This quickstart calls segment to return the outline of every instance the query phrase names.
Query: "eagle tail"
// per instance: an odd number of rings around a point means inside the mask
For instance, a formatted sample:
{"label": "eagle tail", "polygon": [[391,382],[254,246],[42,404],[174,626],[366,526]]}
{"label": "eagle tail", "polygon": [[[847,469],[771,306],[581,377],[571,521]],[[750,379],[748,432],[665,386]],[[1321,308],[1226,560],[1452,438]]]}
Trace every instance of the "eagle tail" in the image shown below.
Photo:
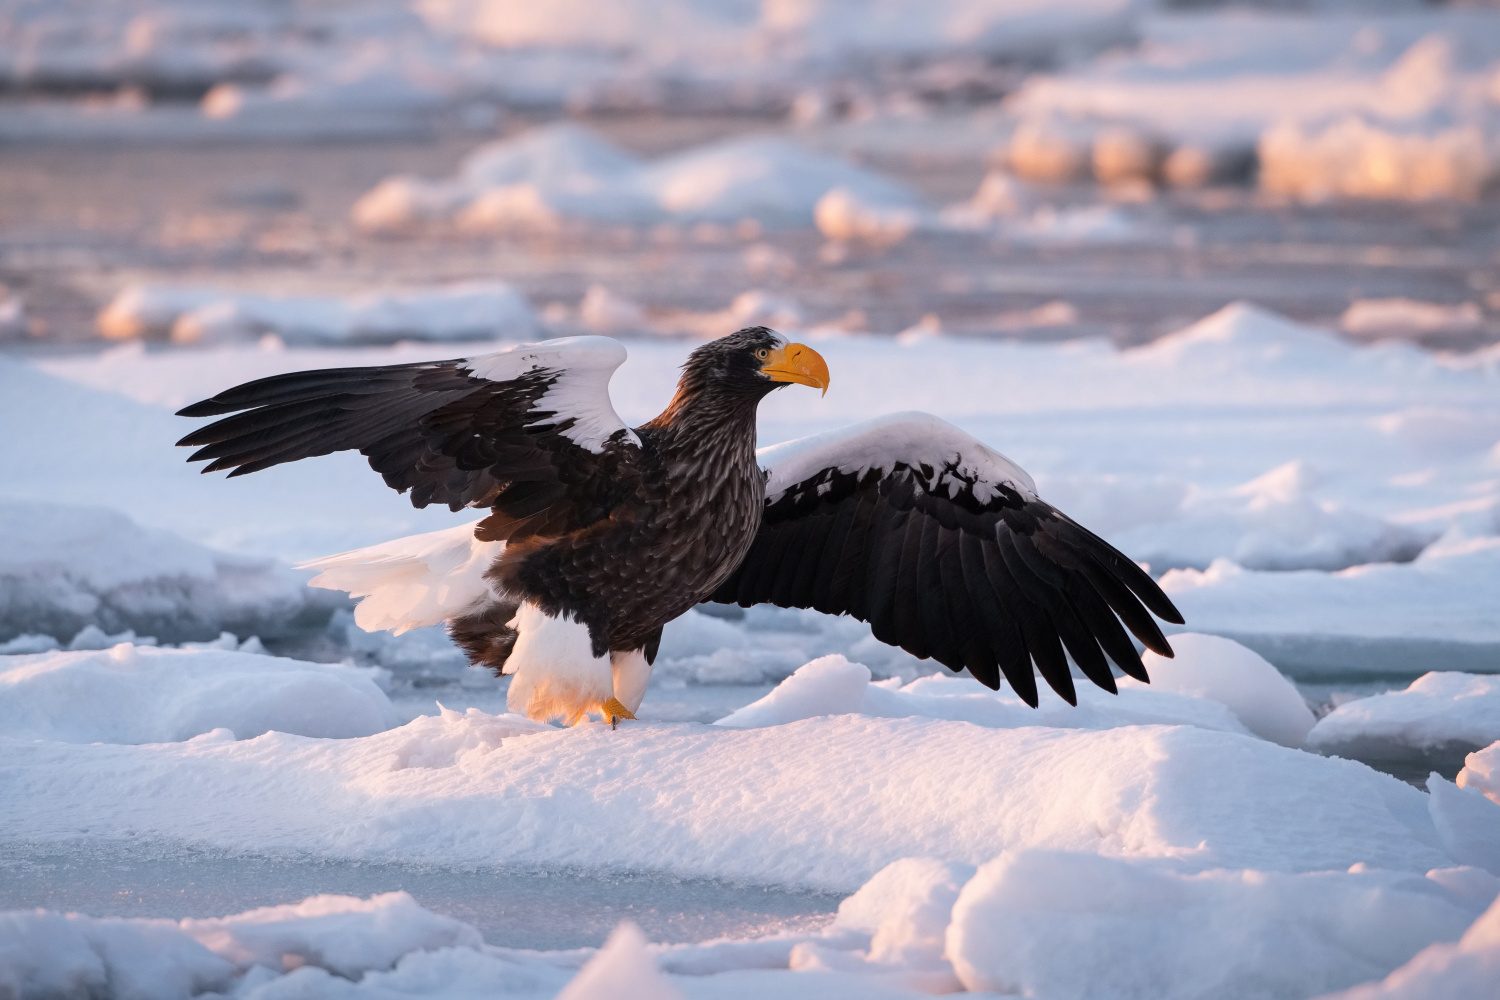
{"label": "eagle tail", "polygon": [[504,551],[505,541],[481,541],[475,538],[475,523],[401,538],[365,548],[301,562],[298,567],[322,571],[309,584],[320,588],[345,591],[360,601],[355,612],[355,623],[367,631],[391,630],[398,634],[416,628],[433,625],[472,611],[498,599],[485,575]]}

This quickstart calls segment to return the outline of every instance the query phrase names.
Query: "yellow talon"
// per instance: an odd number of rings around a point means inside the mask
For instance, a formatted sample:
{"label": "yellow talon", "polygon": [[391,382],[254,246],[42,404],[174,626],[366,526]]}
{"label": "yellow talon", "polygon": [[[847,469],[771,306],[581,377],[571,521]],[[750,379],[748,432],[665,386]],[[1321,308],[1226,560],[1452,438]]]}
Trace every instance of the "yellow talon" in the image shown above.
{"label": "yellow talon", "polygon": [[616,698],[612,697],[601,706],[603,712],[609,719],[613,729],[618,719],[625,719],[634,720],[636,716]]}

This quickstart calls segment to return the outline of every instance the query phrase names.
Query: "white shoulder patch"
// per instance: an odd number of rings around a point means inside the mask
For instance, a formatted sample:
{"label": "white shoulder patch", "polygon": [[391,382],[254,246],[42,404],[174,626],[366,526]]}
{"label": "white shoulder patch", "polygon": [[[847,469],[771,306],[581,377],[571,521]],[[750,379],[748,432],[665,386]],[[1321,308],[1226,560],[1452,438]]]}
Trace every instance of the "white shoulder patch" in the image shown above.
{"label": "white shoulder patch", "polygon": [[767,499],[775,501],[788,489],[831,468],[843,474],[862,473],[872,469],[892,470],[898,462],[913,467],[928,466],[939,472],[950,464],[961,477],[974,480],[975,498],[984,504],[998,494],[1000,485],[1007,486],[1028,499],[1037,499],[1034,480],[1014,462],[947,422],[927,413],[911,411],[883,416],[846,427],[759,449],[756,458],[768,474]]}
{"label": "white shoulder patch", "polygon": [[572,418],[575,423],[563,434],[579,446],[598,454],[608,439],[624,429],[628,441],[639,446],[639,439],[626,426],[613,408],[608,387],[612,374],[628,357],[625,346],[612,338],[598,336],[580,336],[519,345],[504,351],[464,360],[465,367],[476,377],[495,382],[512,381],[538,369],[559,372],[558,378],[536,404],[538,408],[556,413],[558,419]]}

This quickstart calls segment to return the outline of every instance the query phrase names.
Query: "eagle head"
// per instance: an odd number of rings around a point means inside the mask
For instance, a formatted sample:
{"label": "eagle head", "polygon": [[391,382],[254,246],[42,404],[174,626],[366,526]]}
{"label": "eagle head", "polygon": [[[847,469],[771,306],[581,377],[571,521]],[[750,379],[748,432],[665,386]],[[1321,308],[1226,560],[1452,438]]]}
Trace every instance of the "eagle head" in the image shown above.
{"label": "eagle head", "polygon": [[829,374],[826,362],[816,351],[806,345],[790,342],[775,331],[760,326],[746,328],[695,349],[684,366],[683,384],[700,390],[759,399],[775,389],[794,383],[816,387],[826,393],[829,383]]}

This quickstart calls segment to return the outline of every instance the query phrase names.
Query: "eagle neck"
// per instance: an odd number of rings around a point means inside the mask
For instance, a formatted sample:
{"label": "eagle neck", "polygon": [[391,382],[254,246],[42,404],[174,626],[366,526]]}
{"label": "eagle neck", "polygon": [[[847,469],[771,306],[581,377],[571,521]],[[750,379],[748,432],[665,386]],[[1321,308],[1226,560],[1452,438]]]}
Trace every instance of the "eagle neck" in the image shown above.
{"label": "eagle neck", "polygon": [[663,413],[646,424],[659,451],[664,455],[691,453],[699,456],[711,454],[728,461],[745,460],[753,463],[756,432],[756,411],[760,396],[750,397],[718,392],[680,389]]}

